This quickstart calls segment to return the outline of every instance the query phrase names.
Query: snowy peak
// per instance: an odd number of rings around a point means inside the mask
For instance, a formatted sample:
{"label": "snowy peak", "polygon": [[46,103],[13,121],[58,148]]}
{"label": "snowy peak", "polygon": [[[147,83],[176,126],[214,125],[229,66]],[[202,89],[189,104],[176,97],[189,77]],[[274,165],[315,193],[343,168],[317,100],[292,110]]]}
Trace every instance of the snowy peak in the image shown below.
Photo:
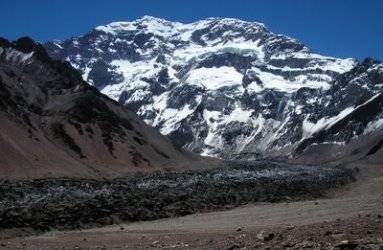
{"label": "snowy peak", "polygon": [[235,27],[238,31],[240,30],[244,32],[270,32],[266,29],[265,24],[253,22],[253,23],[231,18],[211,18],[187,24],[176,22],[172,22],[162,19],[150,16],[142,16],[144,17],[131,22],[113,22],[109,24],[96,27],[95,30],[105,32],[103,33],[116,35],[122,32],[131,32],[135,31],[140,32],[145,32],[163,36],[175,35],[183,37],[187,33],[208,28],[210,28],[213,33],[221,29],[228,29]]}
{"label": "snowy peak", "polygon": [[107,34],[116,36],[117,35],[126,32],[150,33],[163,36],[165,35],[174,34],[174,29],[180,24],[170,22],[165,20],[149,16],[145,16],[140,19],[136,20],[132,22],[113,22],[109,24],[96,27],[95,30],[103,32]]}
{"label": "snowy peak", "polygon": [[[108,96],[130,108],[149,124],[155,127],[162,133],[169,136],[180,146],[200,154],[228,157],[246,152],[255,153],[265,156],[278,154],[290,157],[304,140],[307,149],[307,140],[318,133],[320,129],[348,114],[351,109],[367,101],[376,94],[376,86],[381,74],[377,63],[372,63],[371,69],[362,69],[352,75],[347,73],[357,65],[356,60],[327,57],[315,53],[298,40],[269,31],[263,24],[248,22],[230,18],[210,18],[186,24],[146,16],[131,22],[117,22],[98,27],[91,32],[75,39],[44,44],[50,55],[55,58],[67,60],[82,73],[84,79]],[[358,135],[351,133],[340,137],[328,137],[325,142],[347,142]],[[374,87],[363,84],[367,79]],[[359,123],[361,127],[366,128],[366,123]],[[357,100],[351,96],[361,96]]]}

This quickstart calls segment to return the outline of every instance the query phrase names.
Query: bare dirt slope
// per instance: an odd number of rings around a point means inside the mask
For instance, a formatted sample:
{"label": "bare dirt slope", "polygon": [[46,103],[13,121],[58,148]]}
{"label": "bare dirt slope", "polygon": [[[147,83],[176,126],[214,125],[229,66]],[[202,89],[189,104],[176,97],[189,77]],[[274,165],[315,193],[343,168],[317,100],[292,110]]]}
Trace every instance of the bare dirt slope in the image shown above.
{"label": "bare dirt slope", "polygon": [[217,162],[187,152],[174,145],[170,140],[151,127],[146,124],[132,112],[120,105],[115,101],[103,95],[83,81],[80,74],[67,63],[52,60],[47,55],[41,45],[34,43],[30,38],[23,38],[11,43],[0,38],[0,124],[0,178],[16,179],[20,178],[73,177],[96,178],[111,178],[120,176],[133,171],[148,171],[168,169],[190,169],[214,166]]}
{"label": "bare dirt slope", "polygon": [[306,201],[272,204],[255,204],[227,211],[198,214],[177,218],[112,226],[90,230],[63,232],[53,232],[40,236],[7,240],[3,241],[3,249],[14,249],[18,247],[26,249],[52,249],[56,246],[60,249],[206,249],[270,249],[284,249],[288,248],[299,249],[306,248],[321,249],[332,249],[336,245],[341,249],[363,249],[358,247],[371,245],[378,248],[363,248],[367,249],[381,249],[383,242],[383,221],[382,217],[383,209],[383,169],[381,165],[367,166],[359,163],[361,173],[357,182],[350,185],[340,192],[333,194],[333,198],[313,201]]}

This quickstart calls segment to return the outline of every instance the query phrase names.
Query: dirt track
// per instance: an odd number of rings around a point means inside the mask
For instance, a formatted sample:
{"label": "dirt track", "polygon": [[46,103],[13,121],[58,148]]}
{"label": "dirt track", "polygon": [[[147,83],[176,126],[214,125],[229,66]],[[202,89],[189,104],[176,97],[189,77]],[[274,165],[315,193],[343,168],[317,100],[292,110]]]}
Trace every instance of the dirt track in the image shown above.
{"label": "dirt track", "polygon": [[[54,249],[54,247],[72,249],[145,249],[149,248],[168,249],[207,249],[211,248],[220,249],[261,248],[268,246],[274,248],[287,248],[282,246],[288,237],[294,236],[295,243],[290,244],[297,249],[303,248],[303,244],[316,244],[319,248],[318,241],[324,241],[325,249],[330,248],[330,241],[335,244],[343,240],[350,240],[363,239],[373,243],[383,244],[383,220],[380,216],[383,212],[383,182],[382,167],[376,166],[367,169],[362,166],[359,181],[350,185],[339,193],[334,194],[334,198],[314,201],[293,202],[289,203],[248,205],[228,211],[192,215],[179,218],[166,219],[155,221],[113,226],[89,230],[65,232],[51,232],[45,235],[19,239],[5,240],[0,247],[7,249],[15,249],[19,247],[23,249]],[[275,233],[276,237],[268,243],[261,240],[256,236],[263,230]],[[311,234],[323,236],[319,238],[307,235]],[[331,239],[325,239],[324,235],[332,235]]]}

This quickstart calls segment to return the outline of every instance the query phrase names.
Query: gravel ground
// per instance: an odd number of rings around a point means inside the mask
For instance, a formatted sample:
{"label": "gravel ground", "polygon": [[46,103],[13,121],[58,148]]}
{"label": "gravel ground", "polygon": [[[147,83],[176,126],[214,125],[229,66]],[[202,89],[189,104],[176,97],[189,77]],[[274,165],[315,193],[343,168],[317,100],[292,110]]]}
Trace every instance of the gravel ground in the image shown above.
{"label": "gravel ground", "polygon": [[156,173],[149,175],[138,175],[125,178],[107,181],[64,179],[51,179],[11,182],[5,182],[0,185],[0,228],[6,229],[23,228],[31,228],[37,231],[43,232],[55,229],[74,229],[94,227],[125,222],[146,221],[162,218],[175,217],[204,212],[225,210],[255,202],[273,202],[305,200],[325,197],[327,191],[334,189],[348,183],[353,180],[352,172],[340,169],[317,167],[310,167],[263,162],[261,163],[233,165],[227,167],[199,172],[165,173]]}
{"label": "gravel ground", "polygon": [[[229,210],[194,214],[181,217],[113,225],[99,228],[69,231],[51,231],[42,235],[23,237],[4,238],[7,234],[6,230],[2,231],[3,238],[0,242],[0,249],[383,249],[383,169],[381,165],[369,166],[358,165],[360,172],[357,181],[352,183],[337,191],[331,192],[331,196],[318,198],[313,200],[272,203],[267,202],[250,204]],[[21,229],[17,229],[20,234],[29,234]],[[8,236],[15,234],[13,230]]]}

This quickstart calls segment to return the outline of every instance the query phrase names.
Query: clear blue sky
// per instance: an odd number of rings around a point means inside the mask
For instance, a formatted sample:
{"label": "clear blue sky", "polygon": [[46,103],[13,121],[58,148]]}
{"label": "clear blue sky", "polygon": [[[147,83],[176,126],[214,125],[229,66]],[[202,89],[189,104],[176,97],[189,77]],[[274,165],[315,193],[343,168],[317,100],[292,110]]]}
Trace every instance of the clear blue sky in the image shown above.
{"label": "clear blue sky", "polygon": [[11,40],[27,35],[41,42],[53,39],[64,39],[84,34],[96,26],[114,21],[128,21],[147,15],[155,16],[173,21],[190,22],[209,17],[232,17],[250,21],[262,22],[272,31],[276,33],[282,33],[298,39],[315,51],[322,54],[340,57],[354,57],[360,59],[370,56],[383,61],[383,0],[257,0],[150,0],[25,0],[0,0],[0,35]]}

